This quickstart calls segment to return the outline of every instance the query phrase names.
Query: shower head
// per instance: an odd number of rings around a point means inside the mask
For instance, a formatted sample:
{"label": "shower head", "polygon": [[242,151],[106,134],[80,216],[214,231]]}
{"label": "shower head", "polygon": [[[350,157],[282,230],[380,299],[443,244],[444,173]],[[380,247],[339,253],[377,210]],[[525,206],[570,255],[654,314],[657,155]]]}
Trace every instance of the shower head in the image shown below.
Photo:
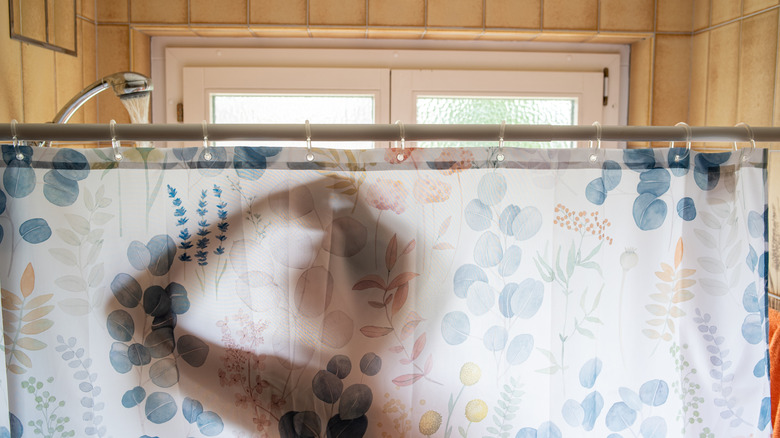
{"label": "shower head", "polygon": [[52,123],[66,123],[76,111],[86,102],[97,94],[110,87],[114,90],[115,94],[121,99],[125,99],[144,96],[149,94],[153,87],[149,78],[138,73],[132,72],[119,72],[104,77],[93,83],[88,86],[72,99],[58,112]]}

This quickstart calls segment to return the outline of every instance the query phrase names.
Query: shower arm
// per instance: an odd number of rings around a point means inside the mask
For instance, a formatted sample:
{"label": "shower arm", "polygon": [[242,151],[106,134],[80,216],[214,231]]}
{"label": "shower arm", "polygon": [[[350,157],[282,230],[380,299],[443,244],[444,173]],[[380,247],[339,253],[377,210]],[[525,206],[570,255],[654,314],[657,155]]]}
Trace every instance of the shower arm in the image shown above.
{"label": "shower arm", "polygon": [[57,114],[51,123],[62,124],[67,123],[75,112],[85,103],[93,97],[111,86],[111,84],[104,79],[100,79],[86,88],[78,95],[72,98]]}

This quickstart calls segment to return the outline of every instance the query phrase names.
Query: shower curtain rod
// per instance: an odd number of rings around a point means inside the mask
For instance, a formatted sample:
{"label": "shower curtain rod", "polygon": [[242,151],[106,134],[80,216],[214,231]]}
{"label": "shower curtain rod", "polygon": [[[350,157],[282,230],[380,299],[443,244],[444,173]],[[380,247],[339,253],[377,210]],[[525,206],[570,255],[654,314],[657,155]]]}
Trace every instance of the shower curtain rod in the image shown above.
{"label": "shower curtain rod", "polygon": [[[505,125],[503,139],[507,141],[597,141],[600,134],[600,141],[712,141],[749,142],[751,138],[757,142],[780,142],[780,127],[748,127],[744,125],[733,127],[640,126],[601,126]],[[404,141],[498,141],[502,126],[498,124],[479,125],[471,124],[456,125],[429,124],[310,124],[311,142],[326,141],[399,141],[403,132]],[[305,124],[207,124],[205,128],[209,141],[305,141],[307,137]],[[86,141],[112,141],[111,124],[77,124],[17,123],[15,127],[17,141],[57,141],[61,142]],[[113,130],[117,141],[204,141],[204,128],[203,124],[116,124]],[[14,134],[11,123],[0,124],[0,141],[12,141]]]}

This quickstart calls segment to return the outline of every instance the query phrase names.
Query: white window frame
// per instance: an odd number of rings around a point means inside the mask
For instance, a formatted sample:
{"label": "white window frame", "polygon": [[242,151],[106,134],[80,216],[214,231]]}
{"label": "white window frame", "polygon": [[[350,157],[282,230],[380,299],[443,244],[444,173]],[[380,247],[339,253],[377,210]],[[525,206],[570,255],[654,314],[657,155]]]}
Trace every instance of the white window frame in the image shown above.
{"label": "white window frame", "polygon": [[[198,39],[157,37],[152,40],[152,74],[155,81],[155,92],[153,96],[153,122],[158,123],[176,123],[177,103],[185,103],[184,70],[191,68],[274,68],[283,67],[340,68],[406,70],[488,70],[518,74],[548,72],[581,72],[599,74],[606,68],[610,71],[607,92],[609,100],[607,105],[602,106],[600,123],[607,125],[627,124],[628,46],[542,44],[533,46],[484,43],[480,44],[447,44],[435,46],[426,41],[413,42],[391,41],[387,42],[363,41],[355,48],[225,47],[226,41],[219,39]],[[189,123],[203,121],[207,113],[201,112],[191,117],[190,100],[188,97],[184,110],[184,120]],[[267,45],[291,45],[290,40],[278,41],[265,41]],[[600,84],[589,86],[590,92],[605,92]],[[602,147],[623,147],[624,144],[605,142]],[[577,118],[579,124],[590,124],[586,116]],[[540,47],[562,51],[538,51]],[[379,110],[376,123],[382,123]],[[397,117],[411,122],[415,118]],[[527,50],[505,50],[519,47]],[[410,49],[402,47],[422,47],[422,49]],[[396,120],[392,113],[388,122]],[[201,97],[202,106],[208,103]],[[246,45],[246,39],[240,43]]]}

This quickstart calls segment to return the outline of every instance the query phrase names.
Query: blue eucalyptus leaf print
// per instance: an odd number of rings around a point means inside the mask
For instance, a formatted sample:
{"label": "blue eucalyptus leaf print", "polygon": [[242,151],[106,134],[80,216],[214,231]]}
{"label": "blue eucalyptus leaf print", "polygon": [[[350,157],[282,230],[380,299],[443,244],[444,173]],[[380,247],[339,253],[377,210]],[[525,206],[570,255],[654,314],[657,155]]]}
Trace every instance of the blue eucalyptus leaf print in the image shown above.
{"label": "blue eucalyptus leaf print", "polygon": [[5,194],[1,189],[0,191],[0,215],[2,215],[5,211],[7,202],[7,198]]}
{"label": "blue eucalyptus leaf print", "polygon": [[109,359],[112,366],[119,374],[124,374],[130,371],[133,366],[128,356],[128,346],[120,342],[114,342],[111,347],[109,354]]}
{"label": "blue eucalyptus leaf print", "polygon": [[522,241],[532,238],[541,228],[543,221],[541,212],[535,206],[530,206],[522,209],[515,219],[512,224],[513,233],[517,240]]}
{"label": "blue eucalyptus leaf print", "polygon": [[659,228],[663,223],[667,214],[667,204],[650,193],[645,193],[636,198],[633,205],[633,215],[636,225],[642,230],[647,231]]}
{"label": "blue eucalyptus leaf print", "polygon": [[372,403],[373,395],[370,387],[359,382],[348,387],[343,391],[339,405],[339,415],[342,420],[352,420],[364,416],[368,411]]}
{"label": "blue eucalyptus leaf print", "polygon": [[477,241],[473,253],[475,262],[481,267],[486,268],[495,266],[499,264],[503,257],[503,249],[499,237],[491,231],[485,231]]}
{"label": "blue eucalyptus leaf print", "polygon": [[623,161],[629,169],[639,172],[654,168],[656,163],[653,149],[626,149],[623,153]]}
{"label": "blue eucalyptus leaf print", "polygon": [[157,358],[163,358],[171,354],[174,350],[175,341],[172,328],[159,328],[151,331],[144,341],[144,345],[149,351],[152,357]]}
{"label": "blue eucalyptus leaf print", "polygon": [[562,411],[562,415],[567,424],[573,427],[577,427],[581,425],[585,418],[585,411],[580,403],[574,400],[570,399],[563,404]]}
{"label": "blue eucalyptus leaf print", "polygon": [[87,159],[82,153],[74,149],[60,149],[55,155],[52,161],[53,168],[63,177],[73,181],[80,181],[84,179],[89,175],[90,167]]}
{"label": "blue eucalyptus leaf print", "polygon": [[599,358],[595,358],[588,361],[581,367],[579,375],[579,380],[581,385],[585,388],[589,389],[593,387],[597,378],[601,372],[602,366],[602,362]]}
{"label": "blue eucalyptus leaf print", "polygon": [[[224,423],[219,415],[212,411],[206,411],[199,415],[197,419],[197,425],[200,432],[206,436],[215,436],[220,434],[224,428]],[[319,422],[317,424],[319,427]]]}
{"label": "blue eucalyptus leaf print", "polygon": [[190,307],[190,302],[186,290],[183,285],[172,281],[166,288],[166,293],[170,298],[171,304],[170,309],[173,314],[182,314],[187,312]]}
{"label": "blue eucalyptus leaf print", "polygon": [[49,170],[44,176],[44,187],[43,192],[46,199],[53,204],[59,206],[67,206],[71,205],[77,200],[79,193],[78,182],[64,177],[57,170]]}
{"label": "blue eucalyptus leaf print", "polygon": [[537,438],[560,438],[562,437],[560,429],[554,424],[550,422],[543,422],[537,430]]}
{"label": "blue eucalyptus leaf print", "polygon": [[679,177],[685,176],[689,172],[690,158],[690,151],[685,148],[669,148],[667,158],[670,170],[674,176]]}
{"label": "blue eucalyptus leaf print", "polygon": [[177,364],[172,358],[164,358],[157,361],[149,368],[150,381],[159,387],[164,388],[168,388],[179,382],[179,372]]}
{"label": "blue eucalyptus leaf print", "polygon": [[746,257],[746,263],[751,272],[755,270],[758,263],[758,256],[755,250],[752,246],[749,246],[749,251],[747,256]]}
{"label": "blue eucalyptus leaf print", "polygon": [[110,286],[111,289],[117,301],[125,307],[130,308],[135,308],[141,302],[142,294],[142,290],[140,284],[131,276],[124,273],[120,273],[115,277]]}
{"label": "blue eucalyptus leaf print", "polygon": [[771,411],[771,397],[764,397],[762,400],[761,406],[758,423],[758,428],[763,431],[768,426],[771,419],[772,412]]}
{"label": "blue eucalyptus leaf print", "polygon": [[164,315],[168,313],[171,307],[171,299],[162,287],[155,285],[145,289],[143,296],[143,307],[146,314],[155,317]]}
{"label": "blue eucalyptus leaf print", "polygon": [[537,430],[532,428],[525,427],[525,428],[520,429],[515,436],[515,438],[538,438],[537,435]]}
{"label": "blue eucalyptus leaf print", "polygon": [[463,299],[466,298],[467,292],[473,283],[478,281],[487,283],[488,279],[487,274],[478,266],[471,264],[466,264],[457,269],[453,278],[453,289],[456,296]]}
{"label": "blue eucalyptus leaf print", "polygon": [[186,334],[181,336],[176,344],[178,353],[180,358],[193,367],[200,367],[205,363],[209,350],[209,345],[194,335]]}
{"label": "blue eucalyptus leaf print", "polygon": [[470,321],[467,315],[460,311],[454,311],[446,314],[443,319],[441,325],[442,336],[447,343],[451,345],[458,345],[464,342],[470,335]]}
{"label": "blue eucalyptus leaf print", "polygon": [[[328,421],[327,428],[327,437],[360,438],[364,436],[368,427],[368,420],[365,415],[354,419],[348,420],[342,419],[340,415],[336,414]],[[282,435],[283,438],[292,437],[298,438],[293,435]]]}
{"label": "blue eucalyptus leaf print", "polygon": [[619,184],[621,180],[622,176],[622,171],[621,167],[617,162],[610,160],[606,160],[602,166],[602,176],[604,187],[606,191],[610,191],[616,188]]}
{"label": "blue eucalyptus leaf print", "polygon": [[33,218],[35,219],[30,219],[21,224],[19,228],[19,233],[23,240],[32,244],[39,244],[49,239],[52,235],[52,231],[47,222],[47,221],[41,218]]}
{"label": "blue eucalyptus leaf print", "polygon": [[340,397],[343,391],[343,382],[338,376],[326,370],[319,370],[312,380],[312,392],[318,399],[328,404],[336,403]]}
{"label": "blue eucalyptus leaf print", "polygon": [[659,416],[654,416],[645,419],[642,423],[640,427],[640,433],[643,438],[666,438],[667,434],[667,424],[665,419]]}
{"label": "blue eucalyptus leaf print", "polygon": [[487,229],[491,226],[492,218],[492,212],[488,206],[483,203],[478,199],[472,199],[467,205],[464,211],[464,216],[466,223],[472,230],[479,231],[483,231]]}
{"label": "blue eucalyptus leaf print", "polygon": [[692,198],[688,197],[684,197],[678,201],[676,209],[679,217],[686,221],[693,221],[696,217],[696,210],[694,202]]}
{"label": "blue eucalyptus leaf print", "polygon": [[161,392],[154,392],[148,396],[145,406],[145,414],[148,420],[156,424],[162,424],[172,419],[175,415],[177,411],[177,406],[175,401],[171,395]]}
{"label": "blue eucalyptus leaf print", "polygon": [[2,243],[4,235],[4,230],[2,226],[0,224],[0,244]]}
{"label": "blue eucalyptus leaf print", "polygon": [[481,282],[474,282],[467,291],[466,302],[468,308],[471,313],[477,316],[480,316],[490,311],[495,303],[495,292],[489,284]]}
{"label": "blue eucalyptus leaf print", "polygon": [[661,168],[654,168],[640,173],[640,181],[637,187],[637,192],[640,194],[650,193],[657,197],[661,196],[669,190],[671,180],[671,176],[668,170]]}
{"label": "blue eucalyptus leaf print", "polygon": [[495,172],[491,172],[482,176],[477,188],[478,199],[485,205],[492,206],[501,202],[506,194],[507,186],[506,178],[501,174]]}
{"label": "blue eucalyptus leaf print", "polygon": [[367,376],[373,376],[379,373],[381,369],[382,365],[382,358],[373,352],[369,352],[364,354],[360,361],[359,366],[362,373]]}
{"label": "blue eucalyptus leaf print", "polygon": [[602,177],[600,177],[593,180],[587,184],[585,191],[585,195],[587,200],[596,205],[602,205],[605,201],[607,197],[607,191],[605,187],[604,180]]}
{"label": "blue eucalyptus leaf print", "polygon": [[[351,362],[348,356],[342,355],[336,355],[331,358],[326,367],[326,370],[342,380],[349,376],[352,368]],[[362,369],[362,362],[361,367]]]}
{"label": "blue eucalyptus leaf print", "polygon": [[9,412],[9,416],[10,434],[11,438],[21,438],[23,435],[23,426],[21,422],[15,414]]}
{"label": "blue eucalyptus leaf print", "polygon": [[516,283],[509,283],[505,285],[500,294],[498,300],[499,310],[503,316],[507,318],[511,318],[515,316],[515,312],[512,305],[513,296],[516,294],[519,289],[519,285]]}
{"label": "blue eucalyptus leaf print", "polygon": [[766,332],[763,322],[763,315],[755,313],[754,314],[750,314],[745,317],[742,324],[741,331],[744,338],[748,343],[755,345],[765,340]]}
{"label": "blue eucalyptus leaf print", "polygon": [[748,219],[747,223],[749,232],[752,238],[763,238],[767,229],[766,212],[762,215],[755,211],[750,211],[748,215]]}
{"label": "blue eucalyptus leaf print", "polygon": [[654,379],[645,383],[640,387],[639,394],[640,400],[646,405],[655,407],[664,404],[667,400],[669,392],[668,384],[664,381],[659,379]]}
{"label": "blue eucalyptus leaf print", "polygon": [[703,154],[697,154],[694,160],[695,164],[694,171],[694,180],[701,190],[708,191],[714,189],[718,184],[720,177],[720,165],[728,160],[731,155],[730,151],[725,153]]}
{"label": "blue eucalyptus leaf print", "polygon": [[530,319],[538,312],[542,304],[544,296],[544,285],[541,281],[529,278],[519,284],[517,292],[512,295],[510,302],[513,314],[524,319]]}
{"label": "blue eucalyptus leaf print", "polygon": [[[513,226],[514,221],[522,209],[516,205],[508,205],[503,211],[500,216],[499,221],[499,228],[503,234],[510,236],[514,235],[514,231]],[[488,214],[490,211],[488,208]]]}
{"label": "blue eucalyptus leaf print", "polygon": [[526,334],[522,334],[514,337],[510,343],[506,351],[506,361],[511,365],[518,365],[526,361],[533,349],[534,344],[534,340],[533,336]]}
{"label": "blue eucalyptus leaf print", "polygon": [[119,309],[110,313],[107,318],[107,328],[110,336],[117,341],[124,342],[128,342],[132,339],[134,332],[134,322],[130,314],[123,310]]}
{"label": "blue eucalyptus leaf print", "polygon": [[601,413],[604,405],[604,401],[602,396],[597,390],[587,395],[583,400],[581,404],[585,414],[582,424],[584,430],[591,431],[594,427],[597,419]]}
{"label": "blue eucalyptus leaf print", "polygon": [[[2,158],[5,164],[10,166],[15,161],[19,161],[17,158],[17,152],[13,145],[1,145],[2,153]],[[24,158],[23,158],[22,162],[29,164],[32,162],[33,149],[29,146],[23,145],[19,145],[18,148],[19,152],[21,152]]]}
{"label": "blue eucalyptus leaf print", "polygon": [[20,161],[12,161],[6,168],[3,175],[3,185],[8,195],[14,198],[23,198],[30,194],[34,190],[36,181],[35,176],[35,172],[27,163]]}
{"label": "blue eucalyptus leaf print", "polygon": [[762,312],[762,306],[759,301],[758,295],[755,282],[751,282],[746,288],[743,294],[742,304],[745,310],[750,313],[757,313]]}
{"label": "blue eucalyptus leaf print", "polygon": [[[143,366],[149,364],[151,361],[151,357],[149,351],[142,345],[138,343],[134,343],[129,346],[127,354],[130,361],[134,366]],[[157,361],[150,371],[150,376],[153,382],[155,381],[155,375],[159,373],[153,372],[155,367],[161,363],[160,361]]]}
{"label": "blue eucalyptus leaf print", "polygon": [[494,352],[501,350],[505,347],[508,339],[508,333],[506,329],[502,326],[493,326],[487,330],[483,338],[483,342],[485,346],[489,351]]}
{"label": "blue eucalyptus leaf print", "polygon": [[197,153],[198,149],[197,147],[188,147],[184,148],[174,148],[173,153],[176,158],[181,161],[187,163],[191,162]]}
{"label": "blue eucalyptus leaf print", "polygon": [[131,408],[136,406],[143,402],[146,397],[146,392],[141,386],[137,386],[132,389],[125,392],[123,396],[121,401],[122,405],[126,408]]}
{"label": "blue eucalyptus leaf print", "polygon": [[622,386],[619,390],[619,394],[623,402],[624,402],[631,408],[638,411],[642,410],[642,402],[638,394],[632,390]]}
{"label": "blue eucalyptus leaf print", "polygon": [[206,155],[207,150],[204,148],[201,149],[197,160],[195,166],[202,175],[206,177],[211,177],[219,175],[227,166],[227,155],[225,149],[220,147],[209,147],[208,151],[212,156],[210,160],[206,160]]}
{"label": "blue eucalyptus leaf print", "polygon": [[626,429],[632,426],[635,421],[638,413],[623,402],[614,403],[607,413],[605,418],[605,422],[608,429],[614,432],[618,432]]}
{"label": "blue eucalyptus leaf print", "polygon": [[146,244],[151,256],[149,264],[147,267],[151,275],[160,276],[167,274],[175,258],[176,250],[176,243],[167,235],[157,235]]}
{"label": "blue eucalyptus leaf print", "polygon": [[130,263],[136,270],[141,270],[145,269],[149,266],[151,259],[151,255],[148,248],[142,243],[138,241],[134,241],[130,243],[127,252],[127,256]]}
{"label": "blue eucalyptus leaf print", "polygon": [[[767,373],[768,361],[766,357],[756,362],[758,363],[754,366],[753,373],[754,377],[759,378],[763,378]],[[767,355],[768,357],[768,352]]]}
{"label": "blue eucalyptus leaf print", "polygon": [[185,419],[188,423],[192,424],[196,422],[199,415],[203,414],[203,407],[200,402],[189,397],[185,397],[182,403],[182,412]]}
{"label": "blue eucalyptus leaf print", "polygon": [[759,257],[758,261],[757,272],[761,278],[765,278],[768,274],[767,270],[769,261],[769,254],[767,250]]}
{"label": "blue eucalyptus leaf print", "polygon": [[255,147],[236,147],[234,150],[233,164],[237,174],[240,178],[250,180],[257,180],[262,176],[267,166],[267,157],[276,156],[281,150],[281,148]]}
{"label": "blue eucalyptus leaf print", "polygon": [[499,274],[503,277],[507,277],[512,275],[516,272],[520,265],[522,255],[522,251],[519,246],[511,245],[506,251],[498,267]]}

